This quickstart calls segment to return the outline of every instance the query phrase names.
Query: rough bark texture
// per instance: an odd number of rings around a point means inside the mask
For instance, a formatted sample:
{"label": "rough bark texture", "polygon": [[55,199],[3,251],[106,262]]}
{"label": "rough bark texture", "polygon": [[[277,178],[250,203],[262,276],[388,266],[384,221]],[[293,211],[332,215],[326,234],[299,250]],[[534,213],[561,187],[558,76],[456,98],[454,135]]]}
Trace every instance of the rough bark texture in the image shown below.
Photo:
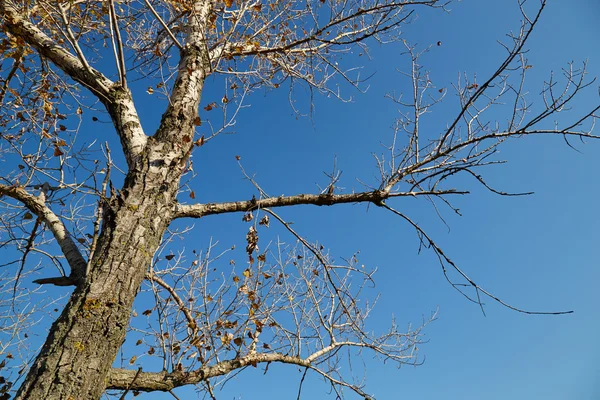
{"label": "rough bark texture", "polygon": [[102,232],[89,274],[82,285],[77,286],[62,314],[52,326],[50,334],[27,379],[18,392],[17,399],[99,399],[105,388],[105,378],[124,339],[129,321],[132,305],[147,268],[167,226],[170,222],[179,185],[179,177],[185,165],[180,163],[165,163],[163,150],[170,147],[151,139],[148,147],[137,163],[137,168],[129,172],[122,190],[108,204],[104,218]]}
{"label": "rough bark texture", "polygon": [[[130,93],[117,83],[113,84],[106,94],[100,97],[112,118],[127,158],[129,169],[123,188],[106,201],[100,237],[87,275],[76,287],[64,311],[52,326],[46,342],[17,394],[15,399],[79,400],[100,398],[106,387],[107,375],[125,337],[134,300],[151,260],[174,213],[180,177],[185,168],[193,145],[194,123],[206,74],[208,58],[200,43],[202,35],[193,36],[182,51],[178,78],[175,83],[170,104],[163,116],[159,129],[153,137],[144,136]],[[62,49],[49,50],[56,60],[58,65],[68,72],[79,61],[70,56],[62,56]],[[202,29],[211,2],[198,2],[196,16],[192,21]],[[16,22],[15,29],[25,37],[35,31],[35,27]],[[38,41],[45,40],[42,33]]]}

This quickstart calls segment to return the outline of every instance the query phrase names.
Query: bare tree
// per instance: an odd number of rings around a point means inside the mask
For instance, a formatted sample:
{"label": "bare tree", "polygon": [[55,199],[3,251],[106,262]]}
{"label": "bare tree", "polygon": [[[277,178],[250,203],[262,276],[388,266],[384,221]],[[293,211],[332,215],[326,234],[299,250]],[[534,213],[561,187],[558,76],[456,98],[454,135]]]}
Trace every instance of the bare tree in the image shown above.
{"label": "bare tree", "polygon": [[[124,395],[130,391],[168,391],[192,383],[212,397],[213,387],[245,367],[278,363],[292,364],[324,377],[339,396],[346,389],[368,398],[362,384],[352,379],[343,354],[357,355],[367,351],[395,364],[416,363],[421,327],[402,331],[393,320],[387,332],[374,334],[364,325],[373,305],[357,300],[373,276],[353,258],[334,264],[322,245],[309,242],[277,213],[276,209],[301,205],[332,206],[345,203],[368,203],[386,210],[414,228],[423,245],[437,254],[444,274],[455,288],[479,305],[486,296],[517,311],[527,312],[502,301],[468,277],[415,221],[392,205],[395,197],[418,197],[452,207],[451,198],[468,192],[451,187],[454,176],[470,175],[492,192],[510,196],[489,186],[479,172],[480,167],[496,163],[495,149],[508,139],[541,133],[589,139],[599,106],[572,116],[572,122],[561,126],[551,123],[590,82],[585,79],[585,69],[568,68],[559,83],[552,78],[542,86],[543,108],[532,109],[523,89],[528,67],[524,48],[546,5],[545,0],[529,15],[520,1],[523,23],[504,45],[506,56],[495,72],[481,82],[464,76],[453,88],[461,107],[439,134],[420,131],[420,118],[445,98],[447,91],[434,88],[419,61],[419,50],[405,43],[413,67],[407,74],[414,90],[405,98],[392,97],[403,111],[387,154],[376,159],[381,178],[361,192],[345,192],[336,187],[340,173],[335,168],[323,192],[271,197],[241,168],[257,190],[236,201],[185,204],[179,194],[186,189],[181,177],[192,170],[191,153],[232,126],[246,96],[258,88],[289,87],[291,97],[297,85],[342,98],[334,83],[343,80],[360,89],[362,81],[356,71],[337,62],[342,54],[372,42],[403,41],[400,29],[419,8],[447,9],[443,0],[311,0],[51,1],[23,2],[0,0],[4,31],[0,120],[2,145],[2,247],[17,249],[12,264],[16,271],[12,281],[15,302],[19,300],[16,288],[34,272],[45,274],[36,284],[75,287],[18,389],[16,399],[99,399],[107,389]],[[164,254],[172,240],[188,231],[174,228],[175,221],[239,212],[250,226],[245,239],[247,263],[242,272],[217,273],[212,265],[226,263],[226,251],[211,242],[203,252]],[[128,332],[143,336],[144,354],[159,356],[162,372],[111,368]],[[123,168],[105,143],[86,142],[82,115],[103,107],[122,145]],[[165,108],[158,128],[150,134],[143,129],[129,85],[141,79],[150,92],[165,96]],[[219,109],[224,122],[210,125],[210,134],[198,135],[204,112],[198,108],[208,76],[222,76],[227,88],[220,104],[209,103],[204,110]],[[141,314],[148,317],[146,326],[130,323],[137,293],[152,297],[155,303]],[[487,112],[499,103],[510,104],[502,120],[490,120]],[[297,244],[290,245],[267,232],[273,224]],[[14,323],[0,324],[12,332],[23,322],[17,318]]]}

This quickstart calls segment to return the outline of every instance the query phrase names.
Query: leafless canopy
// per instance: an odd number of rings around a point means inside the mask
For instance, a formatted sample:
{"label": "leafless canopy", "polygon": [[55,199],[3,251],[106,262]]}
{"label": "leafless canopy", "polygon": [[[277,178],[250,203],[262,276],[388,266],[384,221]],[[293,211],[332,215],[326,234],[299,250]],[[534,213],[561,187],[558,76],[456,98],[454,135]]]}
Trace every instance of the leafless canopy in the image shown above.
{"label": "leafless canopy", "polygon": [[[552,77],[542,86],[543,107],[532,107],[523,90],[529,68],[524,48],[547,3],[543,0],[527,13],[521,0],[522,25],[504,41],[505,58],[492,75],[480,81],[463,75],[450,90],[434,88],[420,60],[421,51],[403,40],[401,29],[421,7],[447,11],[447,1],[387,0],[214,0],[0,1],[3,29],[0,92],[0,153],[3,163],[0,179],[0,246],[5,253],[2,293],[13,308],[1,308],[0,333],[18,349],[25,339],[17,330],[34,323],[33,310],[21,301],[35,274],[37,284],[76,287],[39,354],[21,382],[16,398],[97,399],[105,392],[169,391],[192,383],[214,398],[213,388],[246,367],[279,363],[293,364],[323,377],[340,397],[345,389],[368,398],[362,382],[354,380],[348,361],[366,351],[397,365],[418,363],[417,351],[422,327],[402,329],[392,321],[386,332],[373,333],[365,326],[374,303],[359,300],[374,276],[355,256],[335,264],[321,245],[310,242],[278,213],[281,208],[303,205],[330,206],[346,203],[367,203],[384,209],[415,230],[423,246],[432,249],[451,285],[483,308],[483,298],[488,297],[518,312],[534,313],[506,303],[469,278],[410,216],[394,207],[395,197],[417,197],[453,208],[451,198],[469,192],[452,187],[455,176],[467,175],[498,195],[516,195],[492,188],[481,175],[480,168],[501,162],[494,156],[498,147],[508,139],[537,134],[562,135],[568,143],[573,138],[596,138],[592,130],[600,105],[570,115],[570,122],[559,126],[552,121],[593,81],[587,79],[585,67],[567,66],[559,80]],[[357,49],[366,52],[373,41],[403,43],[413,67],[405,74],[414,89],[403,97],[390,96],[401,110],[389,148],[375,159],[380,178],[360,192],[345,192],[336,185],[341,174],[335,169],[322,192],[270,197],[248,173],[241,171],[257,190],[231,202],[185,203],[176,199],[183,189],[181,177],[192,170],[191,153],[233,126],[247,95],[258,88],[289,88],[291,98],[297,85],[342,99],[340,80],[361,90],[361,75],[351,66],[342,66],[339,57]],[[212,241],[204,251],[166,253],[173,240],[189,231],[173,227],[172,222],[238,212],[248,224],[243,267],[234,268],[229,252]],[[165,98],[162,118],[156,132],[144,132],[130,88],[141,79],[149,94]],[[107,144],[86,138],[84,118],[91,110],[104,112],[108,135],[117,134],[122,148],[113,156]],[[421,119],[443,101],[458,101],[458,112],[439,132],[421,131]],[[211,103],[198,115],[202,92],[208,76],[223,76],[227,88],[220,104]],[[137,341],[128,364],[143,365],[141,369],[110,368],[125,338]],[[146,309],[133,308],[138,293],[155,302]],[[207,112],[213,109],[223,118],[219,124],[213,121],[205,134]],[[489,115],[500,103],[505,113],[500,120]],[[1,339],[0,352],[6,356],[8,348]],[[224,274],[216,265],[230,266]],[[281,236],[269,233],[278,226]]]}

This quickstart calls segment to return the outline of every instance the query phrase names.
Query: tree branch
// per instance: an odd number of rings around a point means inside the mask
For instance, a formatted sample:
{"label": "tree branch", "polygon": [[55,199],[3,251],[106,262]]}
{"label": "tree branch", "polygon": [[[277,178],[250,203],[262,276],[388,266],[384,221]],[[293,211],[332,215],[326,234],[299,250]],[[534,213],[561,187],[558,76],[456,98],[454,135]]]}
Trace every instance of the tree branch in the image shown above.
{"label": "tree branch", "polygon": [[367,192],[334,195],[332,194],[301,194],[290,196],[284,196],[274,197],[257,200],[251,200],[232,202],[185,205],[177,204],[174,218],[181,218],[185,217],[200,218],[209,215],[238,212],[245,212],[263,208],[273,208],[298,205],[332,206],[336,204],[353,203],[372,203],[377,205],[386,199],[394,197],[412,197],[424,195],[435,196],[454,194],[468,194],[468,191],[458,191],[452,189],[448,190],[420,191],[389,193],[378,190]]}
{"label": "tree branch", "polygon": [[[0,13],[9,32],[21,38],[45,57],[52,61],[56,66],[73,79],[87,88],[101,100],[110,114],[122,144],[129,167],[131,167],[145,146],[147,138],[142,129],[139,118],[129,91],[121,85],[117,85],[97,70],[83,63],[85,59],[81,53],[81,60],[70,52],[58,44],[51,38],[20,14],[17,6],[11,0],[0,0]],[[77,46],[76,42],[72,45]]]}
{"label": "tree branch", "polygon": [[114,368],[109,372],[106,389],[115,389],[145,391],[168,391],[181,386],[192,384],[196,384],[211,378],[225,375],[235,370],[260,363],[278,362],[306,367],[310,367],[310,362],[299,357],[289,356],[278,353],[254,353],[244,357],[232,360],[222,361],[212,366],[204,366],[196,370],[188,372],[140,372],[135,382],[133,378],[139,372],[131,370]]}
{"label": "tree branch", "polygon": [[[23,203],[31,212],[35,214],[43,221],[53,234],[71,268],[71,273],[70,278],[65,277],[42,279],[36,282],[40,284],[49,283],[63,285],[77,283],[84,277],[86,266],[86,262],[66,228],[59,218],[45,203],[42,196],[37,197],[27,192],[23,187],[17,186],[8,186],[0,184],[0,195],[5,195],[10,197]],[[69,284],[65,279],[72,279]]]}
{"label": "tree branch", "polygon": [[100,98],[105,99],[109,93],[109,89],[113,83],[112,81],[91,67],[87,68],[78,58],[61,46],[57,45],[55,40],[49,37],[37,27],[29,21],[19,14],[18,6],[13,1],[7,0],[2,0],[0,3],[0,9],[5,25],[9,32],[21,38],[45,57],[49,59],[58,67],[75,80],[86,87]]}

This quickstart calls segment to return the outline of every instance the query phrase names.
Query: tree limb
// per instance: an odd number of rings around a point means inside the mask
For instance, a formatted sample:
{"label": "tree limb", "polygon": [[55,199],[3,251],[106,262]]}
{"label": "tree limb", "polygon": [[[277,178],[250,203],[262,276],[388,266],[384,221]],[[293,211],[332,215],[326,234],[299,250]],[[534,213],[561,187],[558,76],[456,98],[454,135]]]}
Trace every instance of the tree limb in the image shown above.
{"label": "tree limb", "polygon": [[0,3],[0,9],[5,25],[9,32],[23,39],[28,44],[34,48],[42,55],[50,60],[58,67],[75,80],[86,87],[99,97],[104,99],[108,96],[109,90],[113,82],[97,71],[92,68],[86,68],[79,59],[63,47],[57,44],[55,40],[49,37],[36,26],[21,15],[16,4],[12,1],[8,0],[2,0]]}
{"label": "tree limb", "polygon": [[388,193],[378,190],[347,194],[301,194],[290,196],[284,196],[274,197],[257,200],[251,200],[232,202],[198,204],[192,205],[177,205],[174,218],[181,218],[185,217],[200,218],[209,215],[238,212],[246,212],[261,208],[272,208],[299,205],[331,206],[331,205],[347,203],[372,203],[377,205],[386,199],[394,197],[413,197],[423,195],[434,196],[452,194],[466,194],[469,192],[450,189],[451,190],[417,191],[393,193]]}
{"label": "tree limb", "polygon": [[113,82],[97,70],[83,63],[83,53],[81,60],[63,47],[20,14],[17,6],[11,0],[0,0],[0,13],[9,32],[21,38],[42,55],[52,61],[56,66],[73,79],[87,88],[102,101],[110,114],[122,144],[129,167],[131,167],[145,146],[147,138],[142,129],[138,115],[130,92],[124,87]]}
{"label": "tree limb", "polygon": [[168,391],[177,387],[186,385],[199,383],[208,379],[225,375],[235,370],[260,363],[277,362],[296,365],[310,368],[310,362],[299,357],[289,356],[278,353],[254,353],[244,357],[232,360],[228,360],[220,362],[212,366],[204,366],[196,370],[188,372],[170,372],[166,371],[158,372],[140,372],[135,382],[133,378],[139,372],[131,370],[114,368],[109,372],[106,389],[127,389],[128,387],[132,390],[143,391]]}
{"label": "tree limb", "polygon": [[0,184],[0,195],[5,195],[21,202],[33,213],[37,215],[46,225],[50,230],[54,236],[71,268],[71,273],[70,278],[63,277],[57,278],[41,279],[37,283],[50,283],[57,284],[53,280],[60,281],[64,284],[65,279],[72,279],[72,282],[78,282],[84,278],[86,262],[66,228],[57,215],[45,204],[43,200],[27,192],[23,187],[17,186],[8,186]]}

